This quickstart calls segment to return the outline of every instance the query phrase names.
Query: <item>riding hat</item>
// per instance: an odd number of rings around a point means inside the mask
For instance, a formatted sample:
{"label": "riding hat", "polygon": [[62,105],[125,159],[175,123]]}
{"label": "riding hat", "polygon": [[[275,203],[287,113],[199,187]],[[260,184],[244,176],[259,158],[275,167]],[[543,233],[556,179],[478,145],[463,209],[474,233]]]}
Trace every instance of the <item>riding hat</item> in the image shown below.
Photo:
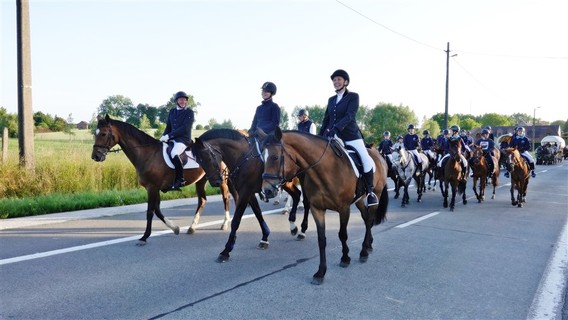
{"label": "riding hat", "polygon": [[340,76],[341,77],[345,80],[349,82],[350,82],[350,79],[348,74],[345,70],[339,69],[335,71],[334,71],[330,78],[331,78],[332,81],[336,76]]}
{"label": "riding hat", "polygon": [[460,127],[456,125],[452,125],[454,126],[451,126],[450,130],[455,131],[453,132],[458,132],[460,131]]}
{"label": "riding hat", "polygon": [[415,128],[413,124],[409,124],[407,128],[407,130],[412,129],[414,129]]}
{"label": "riding hat", "polygon": [[424,130],[423,133],[423,135],[430,135],[430,134],[429,130]]}
{"label": "riding hat", "polygon": [[309,117],[309,113],[308,110],[304,109],[300,109],[298,113],[298,116],[302,116],[305,115]]}
{"label": "riding hat", "polygon": [[390,132],[389,131],[385,131],[383,134],[383,136],[390,136]]}
{"label": "riding hat", "polygon": [[180,91],[176,93],[174,97],[174,101],[177,101],[177,99],[184,97],[184,98],[189,99],[189,97],[184,91]]}
{"label": "riding hat", "polygon": [[484,134],[489,134],[489,130],[484,128],[484,130],[483,128],[481,132],[482,136]]}
{"label": "riding hat", "polygon": [[270,92],[273,95],[275,95],[277,90],[276,86],[274,83],[270,82],[266,82],[262,85],[261,89],[264,91]]}

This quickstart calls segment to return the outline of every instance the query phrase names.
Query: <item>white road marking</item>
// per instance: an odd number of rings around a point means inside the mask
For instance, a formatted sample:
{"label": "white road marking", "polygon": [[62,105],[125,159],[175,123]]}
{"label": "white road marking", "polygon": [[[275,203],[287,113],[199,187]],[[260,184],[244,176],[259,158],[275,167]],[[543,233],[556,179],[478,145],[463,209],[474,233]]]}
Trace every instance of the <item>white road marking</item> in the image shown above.
{"label": "white road marking", "polygon": [[[99,242],[78,246],[55,250],[10,258],[0,260],[0,266],[24,261],[37,259],[67,253],[84,250],[106,246],[126,242],[138,240],[141,236],[133,236],[122,238]],[[196,228],[201,228],[209,226],[222,224],[224,220],[223,219],[199,224]],[[173,230],[162,230],[164,231],[153,232],[150,237],[154,237],[173,233]],[[263,215],[278,213],[281,213],[282,209],[274,209],[263,212]],[[243,215],[242,219],[247,219],[255,217],[254,214]],[[187,226],[179,229],[181,234],[183,229],[185,231],[190,227]]]}
{"label": "white road marking", "polygon": [[396,226],[396,228],[404,228],[419,222],[437,215],[441,212],[436,211],[436,212],[431,213],[416,219],[410,221],[400,225]]}
{"label": "white road marking", "polygon": [[567,285],[568,273],[568,236],[567,232],[568,226],[568,220],[567,220],[560,235],[550,259],[545,270],[527,316],[527,320],[540,319],[560,319],[562,311],[563,294]]}

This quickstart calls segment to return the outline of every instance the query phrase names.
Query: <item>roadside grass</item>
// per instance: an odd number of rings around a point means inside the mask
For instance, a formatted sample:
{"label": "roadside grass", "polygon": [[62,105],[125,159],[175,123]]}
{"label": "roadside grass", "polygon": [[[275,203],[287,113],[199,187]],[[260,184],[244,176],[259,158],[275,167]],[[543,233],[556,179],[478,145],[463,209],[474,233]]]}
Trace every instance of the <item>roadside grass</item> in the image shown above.
{"label": "roadside grass", "polygon": [[[146,190],[139,186],[134,167],[123,153],[109,153],[105,162],[96,162],[91,159],[92,145],[94,140],[89,130],[76,130],[69,134],[60,132],[36,134],[34,138],[35,171],[31,172],[26,170],[19,165],[18,139],[9,139],[7,160],[0,164],[0,218],[10,218],[69,211],[143,203],[147,202]],[[178,192],[161,193],[161,198],[165,200],[195,197],[195,186],[191,185]],[[207,194],[218,194],[220,190],[207,185]]]}

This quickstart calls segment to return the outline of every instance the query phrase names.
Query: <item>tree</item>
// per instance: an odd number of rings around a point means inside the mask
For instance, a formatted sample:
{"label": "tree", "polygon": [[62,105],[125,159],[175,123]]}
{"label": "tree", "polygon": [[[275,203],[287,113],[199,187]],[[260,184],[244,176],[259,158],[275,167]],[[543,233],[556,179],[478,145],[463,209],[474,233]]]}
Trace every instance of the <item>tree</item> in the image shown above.
{"label": "tree", "polygon": [[487,126],[488,125],[493,127],[494,126],[512,126],[516,124],[515,120],[508,116],[503,115],[495,113],[487,113],[480,117],[479,121],[483,126]]}
{"label": "tree", "polygon": [[153,128],[152,127],[148,118],[146,115],[147,114],[143,114],[140,120],[140,125],[137,127],[143,131],[145,131],[151,128]]}
{"label": "tree", "polygon": [[103,115],[108,114],[110,117],[120,119],[124,121],[132,112],[131,110],[134,108],[131,99],[128,98],[121,95],[115,95],[107,98],[102,102],[98,109],[98,114]]}
{"label": "tree", "polygon": [[288,130],[289,128],[289,123],[288,125],[289,120],[289,116],[286,110],[283,106],[280,106],[280,116],[279,127],[283,130]]}
{"label": "tree", "polygon": [[0,107],[0,129],[7,128],[8,128],[8,136],[12,138],[17,138],[18,136],[18,119],[16,114],[9,114],[7,111],[4,107]]}
{"label": "tree", "polygon": [[381,103],[370,110],[366,118],[367,121],[364,133],[365,136],[372,136],[374,142],[382,140],[382,133],[385,131],[390,131],[392,136],[403,135],[407,132],[407,128],[408,124],[415,124],[417,127],[417,116],[413,113],[408,106],[404,106],[402,105],[396,106],[389,103]]}

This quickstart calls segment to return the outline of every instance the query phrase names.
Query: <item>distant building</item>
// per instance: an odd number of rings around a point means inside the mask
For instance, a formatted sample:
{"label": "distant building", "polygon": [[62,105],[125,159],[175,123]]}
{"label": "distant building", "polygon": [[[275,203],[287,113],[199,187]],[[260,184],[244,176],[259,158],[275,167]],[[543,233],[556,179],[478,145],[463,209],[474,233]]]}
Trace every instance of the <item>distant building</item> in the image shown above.
{"label": "distant building", "polygon": [[82,121],[78,123],[77,122],[76,127],[78,129],[88,129],[89,124],[85,121]]}

